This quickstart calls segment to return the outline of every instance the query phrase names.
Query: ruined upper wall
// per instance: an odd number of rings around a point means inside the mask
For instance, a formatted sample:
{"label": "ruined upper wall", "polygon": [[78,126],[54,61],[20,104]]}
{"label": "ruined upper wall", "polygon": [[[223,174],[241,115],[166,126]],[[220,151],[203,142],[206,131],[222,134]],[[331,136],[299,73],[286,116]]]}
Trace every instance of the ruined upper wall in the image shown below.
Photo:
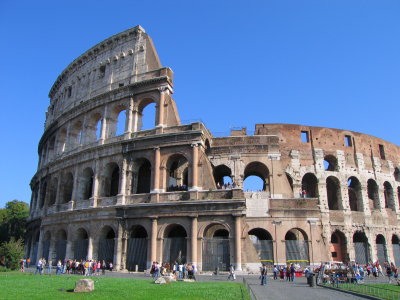
{"label": "ruined upper wall", "polygon": [[162,67],[151,39],[139,25],[109,38],[96,45],[74,60],[59,76],[49,92],[50,102],[46,118],[46,127],[62,113],[80,103],[108,91],[143,80],[161,76],[156,72],[152,72]]}
{"label": "ruined upper wall", "polygon": [[[394,144],[373,136],[352,131],[339,129],[289,124],[257,124],[255,135],[278,135],[281,147],[281,151],[288,151],[295,149],[304,152],[311,149],[322,149],[325,153],[334,152],[340,150],[349,156],[353,156],[357,153],[361,153],[365,157],[376,157],[382,160],[392,161],[397,166],[400,162],[400,147]],[[302,141],[302,132],[308,135],[308,142]],[[383,157],[380,149],[383,149]]]}

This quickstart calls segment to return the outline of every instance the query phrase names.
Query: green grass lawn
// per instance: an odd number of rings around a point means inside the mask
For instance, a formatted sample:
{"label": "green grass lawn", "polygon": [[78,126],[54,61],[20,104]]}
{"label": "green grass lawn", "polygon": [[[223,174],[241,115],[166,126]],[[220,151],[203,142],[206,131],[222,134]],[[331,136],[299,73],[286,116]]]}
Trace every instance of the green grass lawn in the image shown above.
{"label": "green grass lawn", "polygon": [[400,286],[393,284],[349,284],[340,284],[338,289],[342,289],[355,292],[361,294],[377,297],[382,299],[386,299],[390,300],[395,299],[400,299]]}
{"label": "green grass lawn", "polygon": [[95,277],[91,278],[95,281],[95,290],[90,293],[74,293],[68,290],[73,290],[75,286],[75,281],[82,277],[65,275],[57,276],[23,274],[16,272],[0,273],[0,300],[26,299],[33,300],[66,299],[94,299],[98,300],[129,299],[133,299],[138,300],[142,299],[161,300],[171,299],[207,300],[243,299],[250,300],[250,296],[243,284],[227,282],[175,282],[165,285],[160,285],[154,284],[152,280],[119,278]]}

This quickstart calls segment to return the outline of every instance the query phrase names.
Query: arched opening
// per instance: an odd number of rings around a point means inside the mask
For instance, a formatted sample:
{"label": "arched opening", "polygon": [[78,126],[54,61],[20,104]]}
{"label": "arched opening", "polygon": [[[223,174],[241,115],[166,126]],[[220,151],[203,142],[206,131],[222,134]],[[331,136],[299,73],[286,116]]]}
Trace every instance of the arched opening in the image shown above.
{"label": "arched opening", "polygon": [[369,250],[368,240],[364,232],[356,231],[353,236],[353,241],[355,253],[355,257],[356,263],[360,264],[365,265],[370,261],[370,257]]}
{"label": "arched opening", "polygon": [[309,265],[310,263],[309,259],[309,255],[308,238],[306,233],[302,230],[298,228],[293,228],[287,232],[285,236],[286,260],[288,264],[294,263],[298,264],[302,266]]}
{"label": "arched opening", "polygon": [[63,153],[66,149],[66,134],[67,132],[65,128],[64,128],[62,129],[61,129],[58,135],[58,153]]}
{"label": "arched opening", "polygon": [[213,271],[217,268],[222,271],[228,270],[230,265],[230,257],[229,236],[229,232],[226,227],[220,224],[211,224],[205,229],[204,233],[204,237],[202,241],[202,267],[203,271]]}
{"label": "arched opening", "polygon": [[361,184],[359,180],[355,177],[350,177],[348,180],[348,191],[349,203],[351,211],[363,211],[362,195],[361,188]]}
{"label": "arched opening", "polygon": [[330,176],[326,179],[326,187],[327,193],[328,205],[330,210],[338,210],[343,209],[341,195],[340,183],[338,179],[336,177]]}
{"label": "arched opening", "polygon": [[85,168],[83,172],[81,177],[80,184],[81,186],[79,199],[82,200],[86,200],[92,197],[93,195],[93,188],[94,174],[92,169],[88,167],[89,168]]}
{"label": "arched opening", "polygon": [[293,197],[294,196],[293,194],[294,190],[293,185],[293,178],[287,173],[285,173],[286,175],[287,180],[289,184],[291,191],[291,195],[289,195],[289,197]]}
{"label": "arched opening", "polygon": [[49,261],[49,257],[51,259],[49,251],[50,249],[51,238],[51,234],[48,230],[45,234],[43,244],[42,253],[41,257],[45,258],[46,261]]}
{"label": "arched opening", "polygon": [[269,178],[269,171],[267,167],[263,163],[259,162],[250,162],[246,167],[244,171],[244,180],[243,185],[245,191],[270,191]]}
{"label": "arched opening", "polygon": [[337,171],[338,169],[338,165],[337,158],[335,156],[331,155],[326,155],[324,158],[324,167],[325,171]]}
{"label": "arched opening", "polygon": [[31,258],[32,262],[32,263],[37,261],[36,260],[38,255],[39,242],[40,232],[41,231],[37,231],[34,235],[33,243],[32,256]]}
{"label": "arched opening", "polygon": [[137,124],[137,129],[138,131],[142,130],[146,130],[150,129],[155,128],[156,124],[156,104],[150,99],[146,100],[144,100],[139,107],[138,117]]}
{"label": "arched opening", "polygon": [[104,226],[101,231],[100,234],[98,252],[98,260],[103,261],[103,260],[107,263],[113,262],[114,254],[114,245],[115,233],[113,229],[109,226]]}
{"label": "arched opening", "polygon": [[331,236],[331,256],[333,261],[346,262],[348,261],[347,247],[347,243],[345,235],[340,231],[336,230],[338,231],[333,232]]}
{"label": "arched opening", "polygon": [[87,259],[88,247],[89,236],[86,230],[82,228],[81,228],[77,230],[76,235],[76,239],[74,243],[74,259],[79,260],[85,260]]}
{"label": "arched opening", "polygon": [[378,186],[374,179],[369,179],[367,182],[367,188],[369,201],[371,210],[379,209],[380,207],[378,190]]}
{"label": "arched opening", "polygon": [[131,190],[133,194],[149,193],[151,188],[151,166],[150,162],[146,159],[139,159],[135,161],[134,166],[132,180],[132,188]]}
{"label": "arched opening", "polygon": [[49,189],[49,193],[48,206],[51,206],[55,204],[57,195],[58,182],[58,178],[52,178],[50,182]]}
{"label": "arched opening", "polygon": [[66,250],[67,238],[67,234],[65,230],[59,230],[56,235],[56,261],[61,260],[62,262],[65,260],[66,256]]}
{"label": "arched opening", "polygon": [[63,184],[62,189],[63,187],[62,199],[62,203],[67,203],[72,200],[73,188],[73,177],[72,173],[68,172],[65,176],[63,180]]}
{"label": "arched opening", "polygon": [[122,135],[125,133],[126,115],[126,110],[121,110],[118,114],[117,122],[116,127],[116,136]]}
{"label": "arched opening", "polygon": [[169,157],[166,166],[167,177],[166,180],[167,191],[186,191],[188,188],[188,162],[184,155],[176,154]]}
{"label": "arched opening", "polygon": [[385,208],[389,208],[395,211],[394,195],[392,186],[388,181],[384,182],[384,192],[385,204]]}
{"label": "arched opening", "polygon": [[210,143],[208,139],[206,139],[205,144],[205,151],[206,155],[209,155],[211,151],[211,148]]}
{"label": "arched opening", "polygon": [[213,174],[216,185],[218,189],[220,189],[228,186],[228,182],[230,186],[232,184],[232,180],[231,175],[232,177],[231,170],[231,169],[225,165],[220,165],[216,167],[215,167],[213,171]]}
{"label": "arched opening", "polygon": [[97,141],[101,138],[101,134],[103,125],[103,121],[104,120],[100,119],[96,121],[95,134],[95,141]]}
{"label": "arched opening", "polygon": [[49,161],[53,159],[55,154],[55,136],[53,136],[50,140],[48,148],[48,159]]}
{"label": "arched opening", "polygon": [[44,208],[42,207],[44,206],[47,192],[47,181],[44,181],[41,186],[40,193],[40,203],[39,201],[40,208]]}
{"label": "arched opening", "polygon": [[394,171],[394,175],[395,181],[400,182],[400,170],[397,166]]}
{"label": "arched opening", "polygon": [[83,140],[83,133],[82,122],[80,121],[78,121],[71,127],[69,135],[69,143],[72,149],[82,144]]}
{"label": "arched opening", "polygon": [[318,189],[317,184],[318,186],[318,181],[315,175],[311,173],[308,173],[304,175],[302,179],[302,185],[303,195],[308,198],[314,198],[318,197]]}
{"label": "arched opening", "polygon": [[147,252],[148,239],[148,235],[146,229],[142,226],[138,225],[132,227],[130,231],[130,235],[128,240],[127,257],[126,262],[126,266],[129,271],[142,271],[146,270]]}
{"label": "arched opening", "polygon": [[264,229],[260,228],[256,228],[249,231],[248,234],[256,252],[258,256],[259,261],[264,264],[271,265],[275,264],[274,263],[273,245],[273,241],[272,237],[269,232]]}
{"label": "arched opening", "polygon": [[392,238],[393,256],[395,261],[395,265],[398,266],[400,266],[400,241],[399,237],[395,234],[394,235],[393,233]]}
{"label": "arched opening", "polygon": [[165,229],[164,236],[163,257],[163,261],[171,264],[172,266],[176,262],[180,264],[183,264],[187,262],[187,243],[186,239],[187,235],[186,230],[180,225],[176,224],[172,224]]}
{"label": "arched opening", "polygon": [[119,166],[115,163],[108,163],[105,169],[104,176],[103,196],[106,197],[110,197],[115,196],[118,194],[119,190]]}
{"label": "arched opening", "polygon": [[379,263],[383,266],[385,262],[388,262],[387,250],[386,245],[386,241],[383,235],[382,234],[378,234],[376,237],[376,243],[377,255]]}

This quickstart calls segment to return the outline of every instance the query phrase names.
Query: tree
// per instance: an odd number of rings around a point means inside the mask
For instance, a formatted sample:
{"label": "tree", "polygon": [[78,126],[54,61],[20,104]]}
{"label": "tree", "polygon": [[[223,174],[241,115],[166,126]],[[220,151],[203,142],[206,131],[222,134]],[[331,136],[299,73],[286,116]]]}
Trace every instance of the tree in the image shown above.
{"label": "tree", "polygon": [[5,209],[0,209],[0,245],[2,242],[9,241],[12,237],[16,240],[23,239],[25,234],[26,228],[26,221],[29,214],[29,208],[28,204],[22,201],[14,200],[6,203]]}
{"label": "tree", "polygon": [[20,260],[24,257],[24,247],[22,239],[16,240],[12,237],[11,240],[7,242],[4,242],[0,247],[0,256],[2,262],[4,261],[5,266],[13,270],[18,269],[19,267]]}

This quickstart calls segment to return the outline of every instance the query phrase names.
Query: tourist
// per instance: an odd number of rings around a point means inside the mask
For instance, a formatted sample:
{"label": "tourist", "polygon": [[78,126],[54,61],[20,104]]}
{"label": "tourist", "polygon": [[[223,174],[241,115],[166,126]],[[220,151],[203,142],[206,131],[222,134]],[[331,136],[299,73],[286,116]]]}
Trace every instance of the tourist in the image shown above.
{"label": "tourist", "polygon": [[36,275],[39,271],[40,276],[41,274],[42,276],[42,268],[43,262],[41,258],[39,258],[39,261],[38,259],[36,270],[34,274]]}
{"label": "tourist", "polygon": [[277,266],[275,265],[274,264],[273,273],[273,279],[276,280],[277,280],[279,271],[278,270]]}
{"label": "tourist", "polygon": [[229,273],[228,280],[235,280],[236,278],[234,266],[231,264],[229,268]]}
{"label": "tourist", "polygon": [[262,267],[260,268],[261,270],[261,285],[266,285],[267,283],[267,268],[264,263],[263,265],[262,263]]}
{"label": "tourist", "polygon": [[291,264],[290,269],[290,274],[292,283],[293,282],[295,278],[295,269],[294,264]]}
{"label": "tourist", "polygon": [[61,260],[58,260],[56,268],[56,275],[61,275],[61,273],[62,265]]}
{"label": "tourist", "polygon": [[47,265],[48,269],[48,274],[50,275],[52,271],[52,262],[53,261],[49,260]]}
{"label": "tourist", "polygon": [[26,262],[27,262],[27,268],[31,267],[30,266],[31,260],[29,257]]}
{"label": "tourist", "polygon": [[284,280],[285,272],[284,273],[284,268],[282,267],[281,266],[279,270],[280,278],[281,281]]}
{"label": "tourist", "polygon": [[97,261],[97,274],[99,277],[101,269],[101,265],[100,261]]}
{"label": "tourist", "polygon": [[113,270],[113,264],[111,261],[109,264],[109,271],[112,272]]}
{"label": "tourist", "polygon": [[24,259],[20,259],[20,271],[23,272],[24,272]]}

